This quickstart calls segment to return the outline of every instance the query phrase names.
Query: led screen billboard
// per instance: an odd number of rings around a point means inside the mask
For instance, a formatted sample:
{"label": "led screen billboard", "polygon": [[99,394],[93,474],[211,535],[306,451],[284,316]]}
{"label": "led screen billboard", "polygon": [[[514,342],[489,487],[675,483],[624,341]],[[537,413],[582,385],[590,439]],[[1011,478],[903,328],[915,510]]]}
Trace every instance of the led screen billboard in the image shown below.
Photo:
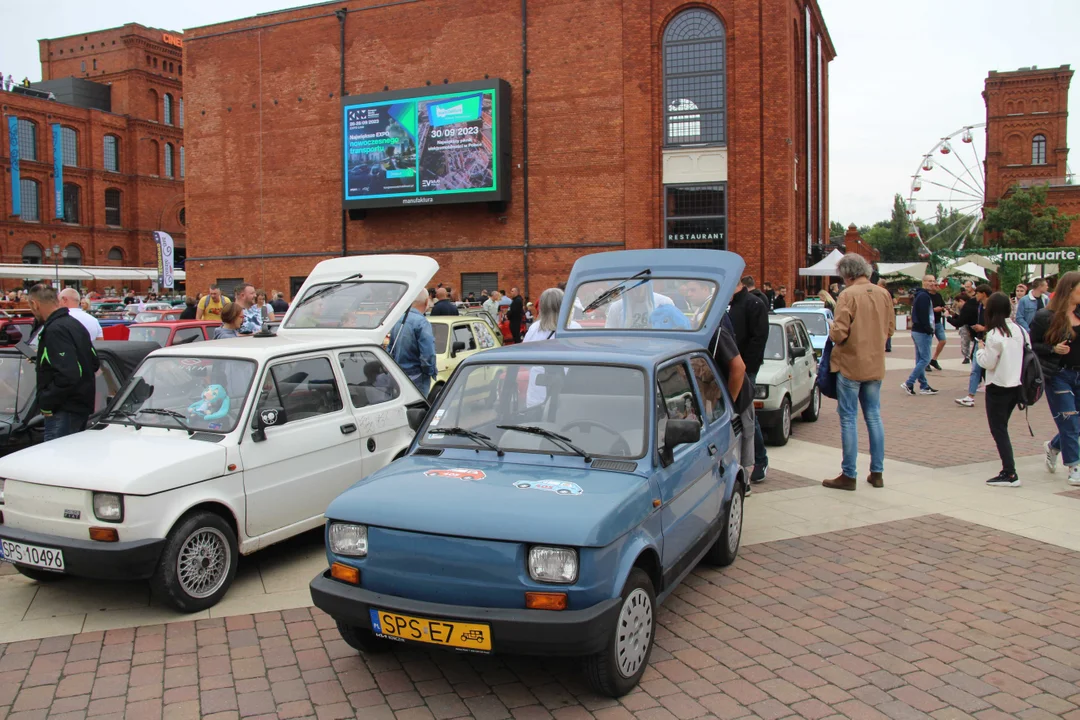
{"label": "led screen billboard", "polygon": [[509,199],[509,85],[503,80],[489,80],[345,97],[342,101],[344,172],[344,208],[357,209],[433,204],[505,201]]}

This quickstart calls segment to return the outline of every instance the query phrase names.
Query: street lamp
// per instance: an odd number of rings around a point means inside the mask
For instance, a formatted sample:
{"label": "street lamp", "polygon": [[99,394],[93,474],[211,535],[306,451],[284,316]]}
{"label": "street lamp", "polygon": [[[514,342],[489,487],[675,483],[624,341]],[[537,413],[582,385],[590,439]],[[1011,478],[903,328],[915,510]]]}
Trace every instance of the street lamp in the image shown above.
{"label": "street lamp", "polygon": [[46,248],[44,252],[46,259],[52,257],[54,264],[55,279],[54,282],[54,288],[59,288],[59,273],[58,269],[61,257],[66,257],[67,253],[66,248],[61,254],[61,249],[58,244],[54,244],[51,248]]}

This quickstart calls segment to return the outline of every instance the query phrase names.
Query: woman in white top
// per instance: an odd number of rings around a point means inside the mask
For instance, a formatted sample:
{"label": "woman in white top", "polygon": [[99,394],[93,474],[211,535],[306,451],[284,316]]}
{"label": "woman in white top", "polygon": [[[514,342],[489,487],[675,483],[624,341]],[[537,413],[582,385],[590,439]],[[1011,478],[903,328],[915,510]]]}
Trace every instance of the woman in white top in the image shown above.
{"label": "woman in white top", "polygon": [[[542,293],[539,299],[538,317],[529,327],[522,341],[524,343],[548,340],[554,337],[564,293],[560,288],[549,288]],[[527,408],[542,404],[546,398],[546,388],[537,384],[537,377],[544,372],[543,367],[534,367],[530,369],[527,396]],[[578,323],[571,321],[569,325],[572,328],[581,328]]]}
{"label": "woman in white top", "polygon": [[996,444],[1002,463],[1002,470],[998,475],[988,480],[986,484],[994,486],[1019,487],[1021,483],[1016,473],[1013,451],[1008,431],[1008,424],[1013,410],[1019,404],[1024,345],[1028,342],[1025,332],[1010,318],[1012,308],[1009,297],[1001,292],[994,292],[985,303],[984,323],[986,330],[986,341],[980,341],[976,360],[986,372],[986,413],[991,434]]}

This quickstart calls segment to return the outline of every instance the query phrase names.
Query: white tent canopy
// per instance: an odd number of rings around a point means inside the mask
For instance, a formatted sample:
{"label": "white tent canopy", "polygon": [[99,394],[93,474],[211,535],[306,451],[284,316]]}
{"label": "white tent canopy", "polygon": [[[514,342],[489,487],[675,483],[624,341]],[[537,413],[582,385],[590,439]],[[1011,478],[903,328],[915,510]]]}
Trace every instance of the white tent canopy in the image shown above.
{"label": "white tent canopy", "polygon": [[[99,280],[116,281],[156,281],[158,277],[157,268],[136,268],[132,267],[65,265],[53,266],[45,264],[28,264],[0,263],[0,278],[32,280],[58,278],[62,280],[81,281]],[[176,270],[173,277],[177,281],[185,281],[186,273],[181,270]]]}
{"label": "white tent canopy", "polygon": [[878,272],[882,277],[901,275],[920,280],[925,276],[928,263],[924,262],[901,262],[899,263],[878,263]]}
{"label": "white tent canopy", "polygon": [[986,280],[987,278],[983,267],[973,262],[964,262],[951,266],[942,272],[942,277],[946,277],[952,275],[964,275]]}
{"label": "white tent canopy", "polygon": [[831,253],[819,262],[808,268],[803,268],[799,270],[799,276],[813,276],[826,277],[837,276],[837,265],[839,260],[843,258],[843,254],[838,250],[834,249]]}

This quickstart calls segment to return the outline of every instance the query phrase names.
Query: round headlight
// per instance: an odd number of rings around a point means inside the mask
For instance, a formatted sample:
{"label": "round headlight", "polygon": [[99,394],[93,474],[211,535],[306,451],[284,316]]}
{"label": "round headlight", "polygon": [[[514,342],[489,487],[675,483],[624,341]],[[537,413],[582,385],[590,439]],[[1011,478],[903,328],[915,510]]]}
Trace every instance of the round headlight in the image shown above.
{"label": "round headlight", "polygon": [[368,550],[367,526],[361,525],[335,522],[330,525],[328,534],[330,551],[335,554],[352,557],[366,557]]}
{"label": "round headlight", "polygon": [[532,579],[539,582],[570,584],[577,580],[578,570],[578,558],[575,550],[567,548],[558,548],[538,546],[531,548],[529,555],[529,574]]}

